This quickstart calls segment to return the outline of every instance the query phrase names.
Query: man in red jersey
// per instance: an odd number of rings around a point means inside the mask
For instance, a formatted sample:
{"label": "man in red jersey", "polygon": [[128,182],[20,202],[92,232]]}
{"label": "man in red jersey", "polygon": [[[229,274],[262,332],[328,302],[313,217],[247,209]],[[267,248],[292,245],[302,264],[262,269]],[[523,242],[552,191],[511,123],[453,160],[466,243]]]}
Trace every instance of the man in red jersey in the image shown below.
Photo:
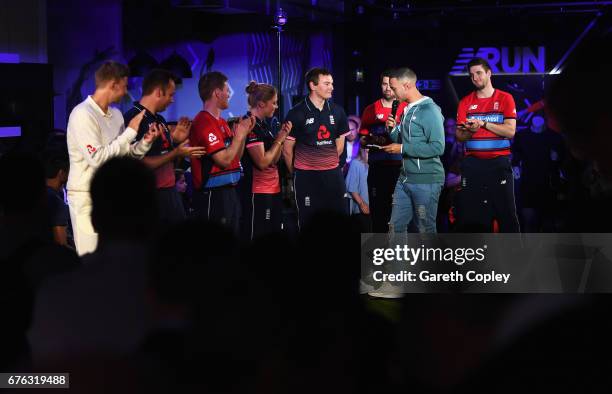
{"label": "man in red jersey", "polygon": [[[378,233],[388,233],[388,226],[391,215],[392,198],[400,171],[402,160],[401,154],[395,154],[387,153],[381,149],[372,147],[369,151],[368,160],[369,167],[368,180],[369,207],[372,220],[372,231]],[[391,140],[385,123],[391,114],[392,103],[396,98],[389,84],[389,70],[381,73],[381,82],[382,98],[369,105],[365,108],[361,118],[361,127],[360,132],[362,144],[388,145]],[[397,108],[396,121],[401,117],[407,102],[401,102]]]}
{"label": "man in red jersey", "polygon": [[491,81],[491,69],[487,61],[481,58],[474,58],[468,64],[470,78],[476,90],[462,99],[458,105],[456,137],[460,141],[464,141],[466,152],[461,167],[461,189],[457,196],[457,222],[459,231],[491,231],[494,220],[498,221],[500,232],[519,232],[519,224],[516,212],[513,176],[510,160],[510,141],[514,136],[516,128],[516,109],[513,97],[508,93],[494,88]]}
{"label": "man in red jersey", "polygon": [[239,230],[240,206],[239,198],[235,188],[241,176],[240,159],[244,150],[246,138],[255,125],[255,120],[253,116],[243,118],[238,123],[234,131],[230,129],[227,123],[221,116],[221,112],[229,107],[229,87],[227,82],[228,78],[222,73],[214,71],[202,75],[198,86],[204,109],[197,114],[193,120],[191,132],[191,143],[195,146],[202,146],[206,148],[207,155],[201,159],[193,157],[191,161],[194,187],[193,206],[196,216],[222,224],[238,234]]}

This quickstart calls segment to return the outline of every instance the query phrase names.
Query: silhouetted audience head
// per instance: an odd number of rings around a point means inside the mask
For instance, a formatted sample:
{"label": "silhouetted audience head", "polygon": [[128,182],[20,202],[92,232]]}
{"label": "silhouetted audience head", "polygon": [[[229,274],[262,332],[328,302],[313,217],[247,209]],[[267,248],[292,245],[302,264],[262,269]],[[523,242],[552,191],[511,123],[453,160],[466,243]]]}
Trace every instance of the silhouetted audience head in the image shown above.
{"label": "silhouetted audience head", "polygon": [[223,227],[210,222],[188,221],[170,228],[162,235],[156,244],[150,269],[150,277],[151,285],[159,302],[168,304],[193,306],[201,301],[209,291],[222,291],[224,286],[233,287],[233,280],[213,280],[213,278],[221,278],[236,269],[237,259],[237,243],[234,237]]}
{"label": "silhouetted audience head", "polygon": [[119,240],[147,240],[156,227],[159,215],[155,195],[155,180],[153,172],[140,161],[125,157],[110,159],[96,173],[91,183],[92,213],[92,223],[95,229],[99,234],[101,241],[110,239]]}
{"label": "silhouetted audience head", "polygon": [[[259,315],[251,296],[253,283],[247,270],[240,262],[238,242],[232,234],[219,224],[202,221],[188,221],[169,228],[157,241],[153,250],[149,270],[150,291],[156,315],[157,328],[149,337],[142,349],[141,355],[147,360],[146,365],[157,365],[161,373],[153,373],[156,380],[162,374],[160,385],[188,387],[198,387],[204,390],[234,392],[233,388],[252,383],[258,352],[252,350],[258,345],[256,332],[261,323],[256,319]],[[148,373],[156,371],[149,368]]]}

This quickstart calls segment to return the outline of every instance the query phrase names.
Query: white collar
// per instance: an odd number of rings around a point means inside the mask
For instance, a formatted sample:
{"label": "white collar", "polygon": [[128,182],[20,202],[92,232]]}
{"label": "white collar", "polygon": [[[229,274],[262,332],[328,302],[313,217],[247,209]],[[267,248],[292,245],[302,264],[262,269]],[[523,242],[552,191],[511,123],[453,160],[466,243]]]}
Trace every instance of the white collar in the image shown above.
{"label": "white collar", "polygon": [[409,103],[406,108],[407,109],[409,109],[415,105],[419,104],[429,98],[428,96],[423,96],[422,98],[412,103]]}
{"label": "white collar", "polygon": [[112,117],[112,111],[110,111],[110,106],[108,112],[105,113],[93,99],[91,95],[88,95],[87,99],[86,100],[99,114],[105,117]]}

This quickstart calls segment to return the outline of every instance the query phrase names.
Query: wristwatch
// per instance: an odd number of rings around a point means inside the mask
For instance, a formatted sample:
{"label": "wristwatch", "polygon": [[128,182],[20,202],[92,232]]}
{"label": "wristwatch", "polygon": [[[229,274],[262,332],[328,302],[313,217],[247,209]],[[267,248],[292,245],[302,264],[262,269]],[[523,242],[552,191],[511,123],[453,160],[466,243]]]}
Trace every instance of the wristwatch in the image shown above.
{"label": "wristwatch", "polygon": [[483,127],[485,130],[488,122],[485,120],[482,127]]}

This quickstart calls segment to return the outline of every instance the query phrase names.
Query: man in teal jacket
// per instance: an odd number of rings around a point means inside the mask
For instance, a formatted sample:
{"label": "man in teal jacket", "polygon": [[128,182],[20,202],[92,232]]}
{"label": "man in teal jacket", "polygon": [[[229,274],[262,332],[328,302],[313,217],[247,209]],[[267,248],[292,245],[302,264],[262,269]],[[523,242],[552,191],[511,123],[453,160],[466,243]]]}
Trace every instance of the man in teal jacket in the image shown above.
{"label": "man in teal jacket", "polygon": [[405,233],[412,220],[420,233],[436,233],[436,219],[439,196],[443,187],[445,176],[440,157],[444,153],[445,141],[443,123],[444,119],[439,106],[430,98],[422,95],[416,87],[417,76],[410,68],[401,68],[394,71],[390,78],[390,85],[398,100],[407,102],[401,123],[396,125],[394,119],[390,117],[387,122],[387,126],[392,128],[391,139],[395,142],[382,148],[387,152],[402,155],[402,167],[393,198],[390,232]]}

